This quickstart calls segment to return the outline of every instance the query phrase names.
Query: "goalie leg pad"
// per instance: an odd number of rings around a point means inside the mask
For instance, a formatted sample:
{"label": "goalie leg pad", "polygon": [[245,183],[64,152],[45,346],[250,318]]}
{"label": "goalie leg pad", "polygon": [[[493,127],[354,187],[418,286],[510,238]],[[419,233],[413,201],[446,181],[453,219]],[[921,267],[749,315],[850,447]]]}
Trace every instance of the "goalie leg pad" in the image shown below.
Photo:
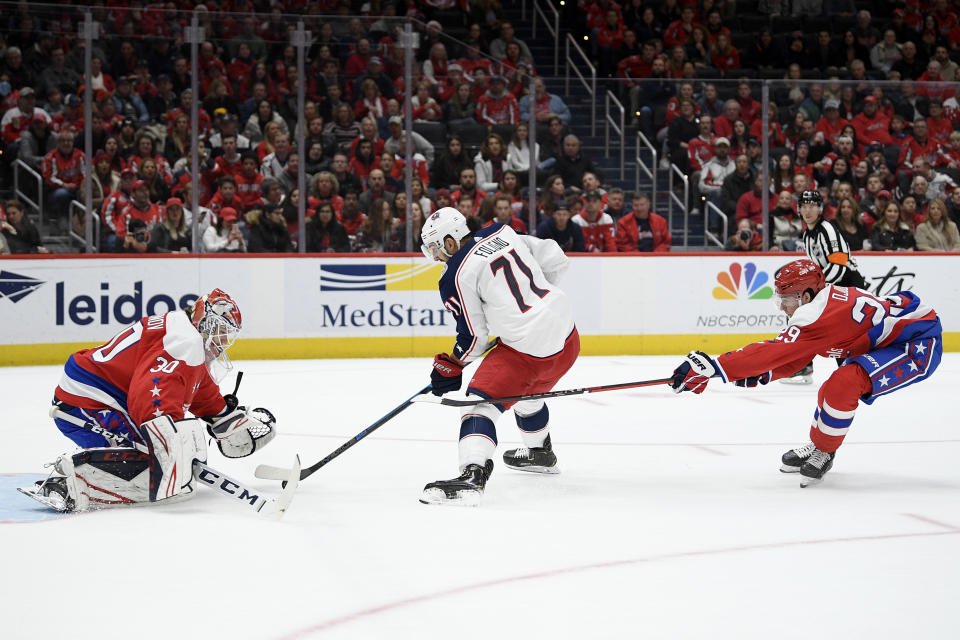
{"label": "goalie leg pad", "polygon": [[169,416],[161,416],[142,424],[140,429],[149,449],[149,500],[155,502],[195,491],[193,472],[193,460],[206,461],[206,443],[199,420],[191,419],[174,422]]}
{"label": "goalie leg pad", "polygon": [[57,471],[63,474],[69,500],[73,502],[73,511],[83,511],[143,503],[149,501],[149,455],[131,448],[110,447],[89,449],[73,454],[63,454],[55,463]]}

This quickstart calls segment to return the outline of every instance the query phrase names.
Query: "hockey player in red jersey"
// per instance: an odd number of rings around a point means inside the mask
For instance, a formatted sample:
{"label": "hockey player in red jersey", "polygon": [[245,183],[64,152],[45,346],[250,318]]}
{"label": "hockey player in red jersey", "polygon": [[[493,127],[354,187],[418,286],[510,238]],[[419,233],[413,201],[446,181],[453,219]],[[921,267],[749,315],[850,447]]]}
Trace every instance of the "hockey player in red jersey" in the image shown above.
{"label": "hockey player in red jersey", "polygon": [[714,358],[700,351],[691,352],[674,372],[672,386],[675,392],[690,391],[701,394],[711,377],[720,377],[724,382],[733,381],[738,386],[751,387],[790,375],[815,355],[844,359],[841,366],[821,385],[810,429],[810,443],[783,454],[781,472],[800,472],[801,488],[820,481],[832,466],[835,455],[849,429],[859,402],[872,404],[877,398],[927,378],[937,369],[942,355],[941,324],[937,314],[913,292],[903,291],[884,297],[875,296],[861,289],[825,284],[823,272],[811,260],[801,259],[787,264],[777,271],[775,278],[777,307],[789,316],[788,324],[775,339],[754,343]]}
{"label": "hockey player in red jersey", "polygon": [[[222,395],[216,383],[232,368],[226,352],[241,330],[241,312],[230,296],[216,288],[189,308],[144,318],[128,326],[103,345],[74,353],[68,360],[54,395],[52,414],[60,431],[83,449],[80,453],[64,454],[55,462],[56,474],[23,492],[40,494],[44,503],[66,512],[187,498],[195,491],[192,460],[206,461],[206,435],[199,420],[187,416],[187,412],[204,419],[209,433],[226,457],[244,457],[265,446],[275,436],[272,413],[262,409],[245,410],[232,394]],[[118,443],[145,445],[148,454]],[[98,430],[78,426],[77,422],[90,424]]]}

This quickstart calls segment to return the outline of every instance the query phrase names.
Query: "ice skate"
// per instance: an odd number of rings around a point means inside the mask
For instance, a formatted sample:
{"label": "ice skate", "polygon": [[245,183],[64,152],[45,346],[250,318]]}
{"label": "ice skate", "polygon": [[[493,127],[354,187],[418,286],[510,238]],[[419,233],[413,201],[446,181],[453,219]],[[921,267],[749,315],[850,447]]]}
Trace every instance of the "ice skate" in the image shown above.
{"label": "ice skate", "polygon": [[523,447],[506,451],[503,455],[503,459],[506,466],[512,469],[523,471],[547,474],[556,474],[560,473],[557,463],[557,456],[553,453],[550,435],[547,436],[542,446],[533,448]]}
{"label": "ice skate", "polygon": [[19,492],[41,503],[50,508],[60,512],[69,512],[74,510],[74,501],[69,495],[67,480],[64,476],[52,476],[44,480],[36,482],[32,485],[25,487],[17,487]]}
{"label": "ice skate", "polygon": [[780,379],[781,383],[793,385],[808,385],[812,384],[813,380],[812,376],[813,372],[813,368],[812,364],[809,364],[789,378],[784,378]]}
{"label": "ice skate", "polygon": [[835,452],[829,453],[814,449],[814,451],[800,468],[801,480],[800,486],[803,488],[821,482],[825,474],[832,468]]}
{"label": "ice skate", "polygon": [[468,464],[461,475],[456,479],[436,481],[426,484],[419,501],[424,504],[452,504],[462,506],[476,506],[480,503],[486,482],[489,478],[493,469],[493,461],[488,459],[483,467],[477,464]]}
{"label": "ice skate", "polygon": [[810,442],[805,445],[790,450],[783,454],[780,471],[784,473],[795,473],[799,472],[802,466],[810,457],[816,449],[814,443]]}

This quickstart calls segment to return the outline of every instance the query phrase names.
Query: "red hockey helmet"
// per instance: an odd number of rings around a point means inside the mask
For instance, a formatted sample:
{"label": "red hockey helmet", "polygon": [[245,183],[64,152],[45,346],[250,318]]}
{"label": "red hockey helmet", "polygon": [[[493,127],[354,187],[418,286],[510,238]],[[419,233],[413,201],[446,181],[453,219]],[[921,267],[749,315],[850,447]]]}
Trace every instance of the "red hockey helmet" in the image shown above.
{"label": "red hockey helmet", "polygon": [[[242,317],[236,302],[226,293],[220,289],[216,288],[196,301],[191,313],[191,320],[201,336],[208,366],[214,361],[218,361],[224,369],[223,374],[231,370],[232,366],[226,354],[226,349],[230,347],[236,339],[242,327]],[[211,368],[211,375],[217,377]]]}
{"label": "red hockey helmet", "polygon": [[[813,262],[807,259],[797,259],[783,266],[777,270],[774,277],[776,294],[774,300],[777,308],[783,310],[792,315],[792,311],[787,311],[788,307],[794,309],[799,305],[804,292],[812,290],[813,297],[826,286],[824,275],[820,268]],[[787,308],[783,306],[786,301]]]}

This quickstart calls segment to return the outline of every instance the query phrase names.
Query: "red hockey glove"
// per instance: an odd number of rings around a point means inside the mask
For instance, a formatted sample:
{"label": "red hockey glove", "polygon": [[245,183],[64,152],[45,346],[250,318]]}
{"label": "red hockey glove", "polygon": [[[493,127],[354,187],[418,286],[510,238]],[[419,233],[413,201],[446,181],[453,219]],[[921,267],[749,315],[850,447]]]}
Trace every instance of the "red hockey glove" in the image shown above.
{"label": "red hockey glove", "polygon": [[692,391],[697,394],[702,393],[710,378],[718,375],[715,362],[705,353],[698,351],[692,351],[686,357],[682,363],[673,371],[671,386],[676,394],[685,391]]}
{"label": "red hockey glove", "polygon": [[431,373],[432,393],[439,396],[451,391],[459,390],[462,384],[462,377],[463,365],[446,353],[436,354],[433,364],[433,368]]}

